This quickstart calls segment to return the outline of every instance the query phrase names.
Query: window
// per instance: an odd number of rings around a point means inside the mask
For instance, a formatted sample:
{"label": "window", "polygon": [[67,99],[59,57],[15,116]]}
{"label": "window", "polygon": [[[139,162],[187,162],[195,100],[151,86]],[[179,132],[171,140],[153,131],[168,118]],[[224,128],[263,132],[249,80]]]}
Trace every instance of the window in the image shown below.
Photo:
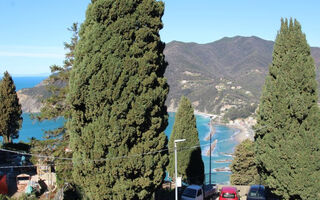
{"label": "window", "polygon": [[249,195],[247,196],[252,197],[264,197],[265,195],[265,194],[264,190],[250,190]]}
{"label": "window", "polygon": [[203,195],[202,194],[202,190],[200,190],[202,189],[198,190],[198,192],[197,196]]}
{"label": "window", "polygon": [[186,188],[183,193],[183,196],[187,197],[191,197],[192,198],[196,197],[197,192],[198,191],[193,189],[187,188]]}
{"label": "window", "polygon": [[223,193],[222,196],[224,198],[235,198],[235,194],[233,193]]}

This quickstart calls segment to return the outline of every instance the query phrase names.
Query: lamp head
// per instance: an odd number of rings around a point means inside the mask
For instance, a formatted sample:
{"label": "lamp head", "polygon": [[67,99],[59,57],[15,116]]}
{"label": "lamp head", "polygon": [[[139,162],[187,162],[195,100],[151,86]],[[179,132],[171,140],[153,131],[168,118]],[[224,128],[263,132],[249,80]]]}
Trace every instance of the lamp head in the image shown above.
{"label": "lamp head", "polygon": [[187,139],[176,139],[178,140],[174,140],[174,143],[183,142]]}

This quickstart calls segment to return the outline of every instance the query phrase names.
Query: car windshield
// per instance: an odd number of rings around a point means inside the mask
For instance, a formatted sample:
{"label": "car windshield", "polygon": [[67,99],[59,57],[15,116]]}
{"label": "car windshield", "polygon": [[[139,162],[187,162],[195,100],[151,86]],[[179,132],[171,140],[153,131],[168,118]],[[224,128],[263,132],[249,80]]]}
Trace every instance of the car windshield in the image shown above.
{"label": "car windshield", "polygon": [[193,189],[187,188],[186,188],[183,193],[183,196],[187,197],[191,197],[192,198],[196,197],[196,192],[198,191]]}
{"label": "car windshield", "polygon": [[260,190],[262,189],[258,190],[251,190],[249,191],[249,195],[247,196],[252,197],[265,197],[265,193],[264,190]]}
{"label": "car windshield", "polygon": [[224,198],[235,198],[235,194],[233,193],[223,193],[222,196]]}

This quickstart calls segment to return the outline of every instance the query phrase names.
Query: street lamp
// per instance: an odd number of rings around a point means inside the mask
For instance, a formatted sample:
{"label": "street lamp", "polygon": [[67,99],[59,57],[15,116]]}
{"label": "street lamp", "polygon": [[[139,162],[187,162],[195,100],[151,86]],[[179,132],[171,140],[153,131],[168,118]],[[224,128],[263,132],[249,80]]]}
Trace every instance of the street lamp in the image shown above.
{"label": "street lamp", "polygon": [[178,200],[178,194],[177,179],[177,147],[176,143],[181,142],[183,142],[187,139],[176,139],[178,140],[174,140],[174,144],[175,156],[175,182],[176,180],[175,187],[175,199]]}

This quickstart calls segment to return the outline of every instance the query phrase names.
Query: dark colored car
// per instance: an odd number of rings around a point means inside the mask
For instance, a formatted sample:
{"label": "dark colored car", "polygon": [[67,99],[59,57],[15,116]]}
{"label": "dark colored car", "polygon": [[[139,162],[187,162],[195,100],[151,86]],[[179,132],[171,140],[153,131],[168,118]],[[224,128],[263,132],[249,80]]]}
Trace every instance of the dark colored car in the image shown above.
{"label": "dark colored car", "polygon": [[252,185],[252,187],[251,185],[248,193],[247,196],[247,200],[266,200],[266,194],[265,187],[262,185]]}

